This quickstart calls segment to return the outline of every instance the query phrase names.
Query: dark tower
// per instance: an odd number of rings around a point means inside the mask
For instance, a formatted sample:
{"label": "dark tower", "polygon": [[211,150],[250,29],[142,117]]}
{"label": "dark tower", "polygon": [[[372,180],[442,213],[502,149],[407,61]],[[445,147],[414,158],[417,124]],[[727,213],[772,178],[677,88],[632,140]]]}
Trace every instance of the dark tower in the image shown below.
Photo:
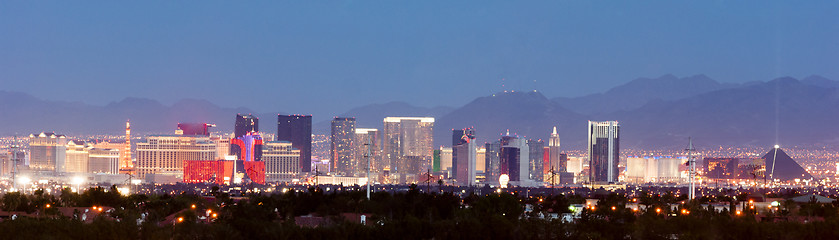
{"label": "dark tower", "polygon": [[300,149],[300,162],[301,172],[311,172],[311,168],[312,120],[312,115],[278,115],[278,128],[276,138],[277,141],[287,141],[291,142],[294,148]]}
{"label": "dark tower", "polygon": [[246,115],[237,114],[236,119],[234,133],[234,138],[242,137],[243,136],[250,132],[259,132],[258,123],[258,118],[250,114]]}
{"label": "dark tower", "polygon": [[[178,123],[178,129],[181,130],[183,135],[197,135],[210,136],[209,128],[211,127],[215,127],[215,125],[214,124],[202,123]],[[237,122],[239,118],[237,115]]]}

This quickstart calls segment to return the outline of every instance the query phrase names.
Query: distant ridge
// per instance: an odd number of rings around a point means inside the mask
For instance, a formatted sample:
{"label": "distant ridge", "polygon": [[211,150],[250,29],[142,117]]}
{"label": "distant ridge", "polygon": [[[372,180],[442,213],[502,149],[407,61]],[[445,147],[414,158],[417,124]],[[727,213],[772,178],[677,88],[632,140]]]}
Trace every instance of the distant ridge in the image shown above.
{"label": "distant ridge", "polygon": [[[382,118],[389,116],[414,116],[435,117],[435,146],[449,146],[451,130],[475,126],[479,143],[494,141],[509,128],[511,133],[531,139],[547,139],[554,125],[562,137],[563,149],[583,149],[586,143],[585,128],[587,120],[617,120],[621,125],[621,148],[682,149],[686,138],[692,136],[697,146],[763,146],[775,144],[776,134],[782,144],[836,146],[839,142],[839,109],[839,82],[815,75],[799,80],[788,76],[765,82],[753,82],[741,84],[721,84],[703,75],[681,78],[666,74],[658,78],[640,78],[597,95],[586,96],[573,100],[559,98],[549,99],[539,92],[529,91],[513,91],[478,97],[461,107],[419,107],[403,102],[392,102],[360,106],[335,116],[356,117],[358,127],[382,128]],[[45,101],[25,93],[0,91],[0,134],[4,135],[38,133],[44,131],[70,135],[91,134],[122,134],[124,121],[130,117],[135,134],[171,133],[178,122],[208,122],[217,124],[216,131],[231,131],[235,113],[254,113],[249,108],[222,108],[206,100],[185,99],[168,106],[153,100],[141,98],[127,98],[101,107],[77,102]],[[270,113],[255,113],[261,120],[260,130],[269,133],[276,133],[276,112]],[[313,133],[329,134],[329,120],[315,122]],[[588,102],[575,107],[587,106],[595,109],[581,113],[567,107],[573,101]],[[776,101],[778,114],[776,119]]]}
{"label": "distant ridge", "polygon": [[639,78],[622,85],[614,87],[603,93],[598,93],[576,98],[567,98],[559,97],[552,100],[569,109],[582,114],[600,114],[609,113],[617,111],[626,111],[636,109],[652,101],[659,100],[669,101],[681,99],[700,94],[723,89],[738,87],[738,84],[734,84],[720,83],[702,74],[683,78],[679,78],[673,75],[668,74],[655,78]]}
{"label": "distant ridge", "polygon": [[172,133],[176,128],[178,122],[205,122],[218,124],[215,130],[224,131],[231,131],[234,119],[236,113],[250,113],[254,111],[246,108],[222,108],[205,100],[185,99],[177,102],[171,106],[166,106],[154,100],[142,98],[126,98],[117,102],[112,102],[104,106],[97,106],[76,102],[47,101],[36,98],[28,94],[17,92],[0,91],[0,108],[2,112],[0,116],[0,134],[7,135],[25,135],[44,131],[72,135],[109,134],[124,134],[124,123],[127,119],[131,119],[133,132],[140,134],[159,133]]}

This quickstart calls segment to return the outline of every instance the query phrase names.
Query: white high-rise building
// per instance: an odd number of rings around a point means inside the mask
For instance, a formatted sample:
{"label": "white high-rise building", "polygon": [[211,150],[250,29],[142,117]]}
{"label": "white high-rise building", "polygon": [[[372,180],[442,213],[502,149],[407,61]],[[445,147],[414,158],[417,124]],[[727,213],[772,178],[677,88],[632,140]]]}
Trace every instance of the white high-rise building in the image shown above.
{"label": "white high-rise building", "polygon": [[550,172],[552,170],[555,172],[563,172],[567,171],[567,163],[561,161],[560,156],[561,152],[560,143],[560,137],[557,131],[557,129],[554,125],[553,130],[550,136],[549,141],[549,166],[553,169],[546,169],[547,172]]}

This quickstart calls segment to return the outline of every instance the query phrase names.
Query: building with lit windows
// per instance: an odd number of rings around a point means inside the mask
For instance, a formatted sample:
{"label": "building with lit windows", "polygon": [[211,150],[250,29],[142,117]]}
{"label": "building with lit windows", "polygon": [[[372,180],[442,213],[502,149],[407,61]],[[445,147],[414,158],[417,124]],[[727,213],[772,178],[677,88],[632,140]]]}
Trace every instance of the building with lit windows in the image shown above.
{"label": "building with lit windows", "polygon": [[495,141],[491,143],[485,143],[485,161],[484,159],[485,167],[485,182],[497,182],[500,176],[500,155],[501,145],[500,141]]}
{"label": "building with lit windows", "polygon": [[617,121],[602,121],[604,122],[588,121],[588,138],[589,174],[591,183],[603,184],[618,183],[619,169],[618,167],[620,148],[619,149],[620,137],[620,126]]}
{"label": "building with lit windows", "polygon": [[297,178],[300,172],[299,162],[300,154],[300,150],[293,147],[292,143],[285,141],[269,141],[264,143],[262,159],[265,165],[265,174],[267,182],[289,182],[293,179]]}
{"label": "building with lit windows", "polygon": [[246,115],[237,114],[235,122],[234,131],[234,138],[240,137],[252,132],[259,132],[258,118],[250,114]]}
{"label": "building with lit windows", "polygon": [[418,181],[431,167],[433,144],[433,128],[435,119],[430,117],[388,117],[383,120],[384,127],[383,130],[383,157],[388,162],[390,174],[395,177],[394,183],[413,183]]}
{"label": "building with lit windows", "polygon": [[553,131],[550,136],[548,149],[549,159],[549,169],[545,169],[545,172],[549,172],[551,169],[555,172],[562,172],[566,171],[567,164],[565,161],[561,161],[560,157],[561,151],[560,146],[560,137],[557,131],[556,127],[553,127]]}
{"label": "building with lit windows", "polygon": [[738,177],[738,168],[739,162],[738,158],[711,158],[707,157],[703,158],[705,174],[705,178],[718,179],[734,179]]}
{"label": "building with lit windows", "polygon": [[88,172],[89,150],[86,142],[78,140],[69,140],[66,146],[65,159],[65,168],[66,172],[71,173],[84,173]]}
{"label": "building with lit windows", "polygon": [[530,168],[530,152],[526,139],[508,135],[502,137],[500,141],[501,145],[499,153],[499,167],[501,175],[507,175],[510,182],[514,185],[525,185],[522,183],[530,181],[530,176],[529,172]]}
{"label": "building with lit windows", "polygon": [[336,117],[331,122],[330,153],[331,172],[335,175],[342,176],[353,176],[357,171],[357,161],[355,153],[356,148],[355,139],[355,118]]}
{"label": "building with lit windows", "polygon": [[627,157],[627,162],[626,181],[629,182],[638,184],[645,183],[677,183],[681,182],[681,174],[679,167],[687,161],[687,158],[683,157],[659,156],[651,156],[639,157],[635,156],[633,157]]}
{"label": "building with lit windows", "polygon": [[449,147],[441,147],[435,152],[439,152],[440,162],[440,172],[445,172],[449,176],[453,175],[452,174],[453,168],[453,149]]}
{"label": "building with lit windows", "polygon": [[87,172],[92,173],[115,174],[119,174],[120,165],[120,149],[98,148],[90,148],[89,150]]}
{"label": "building with lit windows", "polygon": [[30,160],[29,165],[31,170],[38,171],[65,172],[66,170],[65,164],[66,144],[69,142],[65,135],[43,132],[39,134],[30,134],[29,139]]}
{"label": "building with lit windows", "polygon": [[544,141],[540,140],[534,140],[530,139],[532,140],[527,140],[527,144],[529,149],[529,179],[535,181],[539,182],[543,181],[544,175]]}
{"label": "building with lit windows", "polygon": [[183,182],[188,183],[204,183],[227,184],[231,184],[234,176],[235,161],[225,160],[188,160],[184,162],[184,171]]}
{"label": "building with lit windows", "polygon": [[355,142],[356,144],[355,157],[357,165],[356,168],[357,170],[356,175],[361,176],[366,176],[367,161],[369,160],[371,177],[375,179],[373,176],[378,175],[384,169],[384,165],[381,160],[381,147],[379,131],[378,129],[370,128],[356,128],[355,133]]}
{"label": "building with lit windows", "polygon": [[461,186],[471,186],[475,185],[476,176],[477,152],[477,146],[475,142],[475,131],[471,128],[467,128],[460,130],[453,130],[452,165],[452,173],[451,178],[455,179],[457,184]]}
{"label": "building with lit windows", "polygon": [[137,161],[136,170],[139,178],[144,178],[148,174],[157,174],[181,176],[183,173],[184,161],[191,160],[216,160],[216,144],[210,141],[209,137],[201,136],[169,135],[153,135],[146,138],[144,142],[140,142],[136,144]]}
{"label": "building with lit windows", "polygon": [[312,172],[312,160],[311,156],[312,152],[312,115],[278,115],[276,141],[287,141],[292,143],[293,147],[300,150],[300,162],[301,172]]}

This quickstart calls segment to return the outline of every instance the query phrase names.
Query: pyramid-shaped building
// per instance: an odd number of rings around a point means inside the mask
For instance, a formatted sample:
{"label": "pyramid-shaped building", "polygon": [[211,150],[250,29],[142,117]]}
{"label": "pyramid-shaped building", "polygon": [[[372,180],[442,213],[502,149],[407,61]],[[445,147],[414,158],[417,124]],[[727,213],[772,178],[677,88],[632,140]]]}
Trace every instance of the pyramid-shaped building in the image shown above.
{"label": "pyramid-shaped building", "polygon": [[766,168],[766,177],[772,179],[778,179],[782,181],[787,181],[795,179],[810,179],[814,177],[810,174],[789,156],[780,148],[777,147],[772,149],[766,154],[763,157]]}

